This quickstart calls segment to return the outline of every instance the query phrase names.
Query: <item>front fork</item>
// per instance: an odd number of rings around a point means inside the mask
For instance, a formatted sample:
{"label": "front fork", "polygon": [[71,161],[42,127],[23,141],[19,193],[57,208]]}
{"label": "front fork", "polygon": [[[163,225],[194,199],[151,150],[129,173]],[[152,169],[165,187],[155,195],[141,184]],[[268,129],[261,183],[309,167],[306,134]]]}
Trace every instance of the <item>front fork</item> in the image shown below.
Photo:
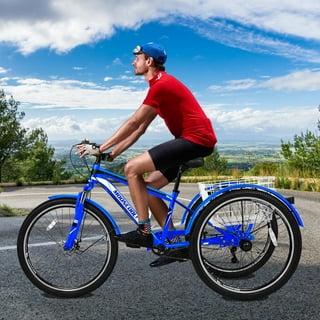
{"label": "front fork", "polygon": [[67,251],[72,249],[76,243],[80,228],[81,228],[85,212],[84,207],[85,200],[87,197],[89,191],[83,191],[78,194],[76,202],[74,218],[66,241],[64,245],[64,250]]}

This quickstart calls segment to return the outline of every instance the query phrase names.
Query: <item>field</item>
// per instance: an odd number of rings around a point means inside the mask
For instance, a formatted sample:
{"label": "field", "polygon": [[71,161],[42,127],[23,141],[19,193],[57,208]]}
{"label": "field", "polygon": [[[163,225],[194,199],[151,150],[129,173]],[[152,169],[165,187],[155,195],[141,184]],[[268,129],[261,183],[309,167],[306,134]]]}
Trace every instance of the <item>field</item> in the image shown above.
{"label": "field", "polygon": [[218,151],[221,156],[227,159],[228,167],[232,168],[241,169],[246,171],[252,168],[255,164],[263,162],[278,163],[283,160],[280,153],[281,149],[280,142],[278,145],[274,144],[259,143],[255,144],[243,143],[245,144],[223,144],[218,146]]}

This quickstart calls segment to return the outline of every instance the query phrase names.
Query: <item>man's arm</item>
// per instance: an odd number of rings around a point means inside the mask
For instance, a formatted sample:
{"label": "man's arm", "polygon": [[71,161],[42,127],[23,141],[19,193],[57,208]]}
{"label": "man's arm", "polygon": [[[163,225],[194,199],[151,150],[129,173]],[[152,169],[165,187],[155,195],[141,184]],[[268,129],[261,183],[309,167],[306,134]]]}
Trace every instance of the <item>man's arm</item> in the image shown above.
{"label": "man's arm", "polygon": [[138,109],[116,132],[116,133],[103,143],[100,147],[100,153],[116,145],[115,149],[111,152],[111,156],[114,158],[129,147],[138,140],[140,136],[144,133],[149,125],[157,115],[156,110],[152,107],[145,105],[141,105]]}
{"label": "man's arm", "polygon": [[112,159],[116,158],[117,156],[127,149],[137,141],[140,137],[140,136],[144,134],[150,122],[149,123],[143,122],[137,130],[133,132],[130,136],[123,140],[115,146],[115,147],[110,153],[110,157],[111,155]]}

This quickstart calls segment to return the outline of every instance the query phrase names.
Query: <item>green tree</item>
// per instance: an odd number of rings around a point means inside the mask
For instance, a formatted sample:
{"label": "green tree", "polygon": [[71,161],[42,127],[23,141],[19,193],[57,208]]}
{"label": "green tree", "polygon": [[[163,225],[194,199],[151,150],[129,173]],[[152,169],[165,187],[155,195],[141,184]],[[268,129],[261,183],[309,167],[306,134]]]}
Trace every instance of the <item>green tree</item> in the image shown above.
{"label": "green tree", "polygon": [[[318,129],[320,132],[320,120],[318,120]],[[318,107],[318,111],[320,112],[320,104]]]}
{"label": "green tree", "polygon": [[295,135],[293,143],[289,142],[285,143],[281,140],[281,146],[282,150],[281,153],[288,162],[289,166],[293,169],[298,170],[302,177],[308,177],[318,176],[320,171],[320,137],[308,130],[306,132],[299,135]]}
{"label": "green tree", "polygon": [[2,170],[5,163],[9,157],[23,146],[24,141],[24,137],[26,133],[26,129],[22,128],[20,122],[23,118],[25,114],[22,112],[18,112],[19,101],[18,103],[12,97],[7,100],[4,91],[0,89],[0,183],[2,180]]}
{"label": "green tree", "polygon": [[226,158],[220,156],[220,155],[218,152],[217,148],[215,148],[212,154],[209,156],[205,158],[205,162],[203,168],[205,171],[210,172],[214,172],[217,174],[222,174],[226,172],[227,168],[227,162]]}
{"label": "green tree", "polygon": [[26,161],[22,162],[25,166],[25,173],[28,178],[32,181],[45,181],[54,179],[58,179],[59,176],[63,174],[63,164],[65,164],[65,160],[61,161],[54,160],[54,155],[55,149],[48,144],[48,139],[46,134],[41,127],[32,131],[26,138]]}
{"label": "green tree", "polygon": [[1,132],[0,141],[0,181],[45,181],[52,180],[57,183],[62,179],[66,179],[71,175],[65,171],[65,159],[59,161],[54,159],[54,155],[55,149],[49,145],[47,135],[42,128],[38,128],[31,131],[21,127],[20,121],[22,120],[25,114],[22,112],[18,112],[19,103],[15,101],[12,97],[7,100],[3,91],[0,91],[0,113],[1,117],[0,128]]}
{"label": "green tree", "polygon": [[277,174],[279,169],[279,165],[278,163],[262,162],[254,165],[254,167],[249,171],[251,175],[259,176],[263,175],[272,176]]}
{"label": "green tree", "polygon": [[189,174],[191,175],[198,176],[204,176],[210,174],[218,175],[221,174],[225,174],[227,170],[227,160],[219,155],[217,148],[215,148],[212,154],[206,157],[205,156],[205,161],[203,166],[199,168],[191,169]]}
{"label": "green tree", "polygon": [[14,155],[9,158],[4,166],[6,174],[4,176],[6,181],[17,181],[18,183],[36,181],[53,181],[58,184],[63,179],[68,179],[72,174],[65,171],[66,158],[59,161],[54,159],[54,155],[55,149],[48,145],[48,139],[46,134],[41,127],[33,130],[26,135],[23,149],[17,151]]}
{"label": "green tree", "polygon": [[[312,177],[319,176],[320,170],[320,138],[317,134],[307,130],[299,135],[296,134],[294,137],[294,141],[285,143],[286,142],[281,141],[281,153],[288,162],[290,168],[298,171],[302,177]],[[318,119],[318,128],[320,132],[320,122]],[[320,112],[320,106],[319,109]]]}

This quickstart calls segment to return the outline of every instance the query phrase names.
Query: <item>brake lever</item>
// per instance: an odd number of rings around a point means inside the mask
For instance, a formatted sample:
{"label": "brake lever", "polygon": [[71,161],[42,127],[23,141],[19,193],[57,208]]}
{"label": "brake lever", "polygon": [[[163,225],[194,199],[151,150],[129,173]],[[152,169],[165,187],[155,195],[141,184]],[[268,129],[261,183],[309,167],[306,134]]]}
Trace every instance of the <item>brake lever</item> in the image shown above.
{"label": "brake lever", "polygon": [[93,142],[91,142],[87,139],[85,138],[79,143],[77,143],[72,146],[75,147],[79,145],[85,144],[94,145],[92,146],[97,146],[99,145]]}

